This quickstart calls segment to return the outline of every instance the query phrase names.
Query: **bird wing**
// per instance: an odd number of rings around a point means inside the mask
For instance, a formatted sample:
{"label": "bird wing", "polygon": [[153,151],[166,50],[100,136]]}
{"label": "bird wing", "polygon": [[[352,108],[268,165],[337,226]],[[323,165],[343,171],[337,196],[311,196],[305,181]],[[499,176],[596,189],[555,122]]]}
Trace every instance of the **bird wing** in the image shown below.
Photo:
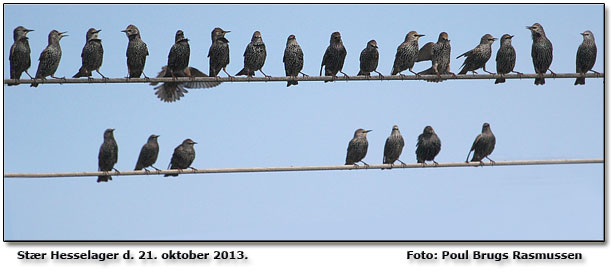
{"label": "bird wing", "polygon": [[420,49],[418,53],[417,62],[423,61],[426,60],[431,60],[433,55],[433,46],[436,44],[432,42],[428,42]]}
{"label": "bird wing", "polygon": [[[182,84],[180,84],[186,88],[194,89],[203,88],[209,88],[218,86],[222,82],[217,82],[197,81],[189,81],[191,82],[186,82]],[[193,67],[188,67],[189,71],[187,73],[191,75],[191,77],[208,77],[208,75]]]}
{"label": "bird wing", "polygon": [[144,48],[146,52],[146,56],[149,56],[149,53],[148,48],[146,44],[146,43],[143,42]]}
{"label": "bird wing", "polygon": [[10,49],[9,61],[10,60],[12,60],[13,54],[16,46],[17,45],[13,44]]}
{"label": "bird wing", "polygon": [[[157,74],[156,78],[166,77],[170,75],[166,75],[167,71],[167,66],[163,65],[165,66],[162,66],[161,71]],[[152,82],[149,84],[154,86],[159,84],[159,82]],[[41,59],[42,57],[42,52],[41,54]],[[44,54],[44,51],[43,52]]]}
{"label": "bird wing", "polygon": [[473,50],[470,50],[458,56],[457,59],[459,59],[459,58],[464,56],[470,58],[468,57],[472,56],[475,49],[471,49]]}
{"label": "bird wing", "polygon": [[472,146],[470,150],[471,151],[475,150],[475,147],[479,144],[480,140],[481,142],[482,134],[479,134],[475,139]]}

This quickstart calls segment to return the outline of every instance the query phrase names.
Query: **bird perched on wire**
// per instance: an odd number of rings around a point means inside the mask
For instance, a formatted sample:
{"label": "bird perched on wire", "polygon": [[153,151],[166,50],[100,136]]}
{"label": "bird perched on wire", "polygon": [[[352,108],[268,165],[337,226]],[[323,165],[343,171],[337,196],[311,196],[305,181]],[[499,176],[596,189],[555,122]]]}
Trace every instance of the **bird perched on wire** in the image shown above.
{"label": "bird perched on wire", "polygon": [[496,143],[495,137],[490,128],[490,126],[488,123],[484,123],[482,127],[482,132],[475,139],[466,159],[466,164],[468,161],[468,159],[471,152],[474,151],[474,153],[471,161],[474,162],[478,161],[481,164],[483,164],[482,159],[487,158],[492,164],[496,163],[488,157],[493,151]]}
{"label": "bird perched on wire", "polygon": [[82,65],[78,72],[72,78],[85,77],[91,78],[92,75],[92,71],[96,71],[102,78],[107,78],[101,74],[99,70],[102,64],[104,51],[101,42],[98,35],[101,30],[97,30],[94,28],[90,28],[86,34],[86,43],[83,48],[81,56],[82,58]]}
{"label": "bird perched on wire", "polygon": [[151,167],[159,171],[159,169],[153,166],[157,159],[159,151],[159,147],[157,139],[159,135],[152,134],[147,141],[142,147],[134,170],[141,170],[143,169],[148,172],[147,167]]}
{"label": "bird perched on wire", "polygon": [[376,69],[378,65],[379,57],[377,42],[374,40],[370,40],[362,51],[360,55],[360,70],[357,75],[365,75],[366,77],[370,77],[370,72],[377,72],[382,79],[383,75],[379,72]]}
{"label": "bird perched on wire", "polygon": [[[28,40],[27,33],[33,31],[22,26],[19,26],[14,29],[13,34],[14,42],[10,49],[9,62],[10,60],[10,78],[19,80],[24,71],[31,79],[32,77],[27,71],[31,65],[31,58],[30,56],[31,52]],[[10,86],[18,85],[18,83],[7,84]]]}
{"label": "bird perched on wire", "polygon": [[557,76],[553,71],[549,69],[553,59],[553,46],[549,39],[547,38],[543,28],[538,22],[530,26],[525,27],[531,31],[533,43],[532,44],[532,49],[531,53],[534,69],[539,76],[535,78],[534,85],[545,85],[545,78],[542,76],[549,70],[553,76]]}
{"label": "bird perched on wire", "polygon": [[491,74],[495,74],[486,70],[486,62],[491,58],[492,51],[491,47],[496,38],[489,34],[486,34],[481,37],[480,44],[473,49],[468,51],[457,57],[458,60],[461,57],[466,57],[462,65],[462,69],[458,74],[466,74],[469,70],[474,74],[476,74],[475,70],[482,68],[484,72]]}
{"label": "bird perched on wire", "polygon": [[[195,158],[194,144],[198,144],[191,139],[187,139],[182,142],[182,144],[176,147],[172,156],[171,161],[169,165],[169,169],[178,169],[180,170],[190,168],[196,170],[194,167],[190,167],[192,163]],[[178,176],[178,174],[165,174],[164,177],[171,176]]]}
{"label": "bird perched on wire", "polygon": [[251,42],[247,46],[243,55],[244,57],[244,68],[235,75],[237,76],[242,75],[246,75],[249,77],[255,76],[255,71],[260,71],[264,76],[269,77],[262,70],[262,68],[265,63],[266,55],[266,51],[265,44],[262,39],[260,31],[255,31],[252,36]]}
{"label": "bird perched on wire", "polygon": [[439,138],[431,126],[426,126],[423,131],[423,133],[418,136],[416,147],[417,147],[416,151],[415,151],[417,162],[425,165],[427,161],[433,161],[435,165],[439,165],[435,160],[435,158],[441,150],[441,142]]}
{"label": "bird perched on wire", "polygon": [[[105,130],[104,135],[104,140],[99,150],[98,160],[99,164],[98,171],[102,171],[107,172],[113,170],[120,172],[113,167],[117,163],[118,157],[118,146],[114,138],[113,129],[110,128]],[[97,182],[107,182],[108,180],[112,180],[112,177],[108,175],[98,176]]]}
{"label": "bird perched on wire", "polygon": [[226,66],[228,65],[230,60],[229,55],[229,41],[225,38],[225,34],[229,33],[231,31],[226,31],[218,27],[212,31],[211,35],[212,43],[208,54],[210,67],[209,72],[210,76],[217,77],[221,69],[225,72],[228,77],[232,77],[226,70]]}
{"label": "bird perched on wire", "polygon": [[[450,71],[450,58],[451,50],[450,41],[446,32],[439,33],[439,37],[437,43],[430,42],[424,45],[419,51],[417,62],[425,60],[431,60],[432,64],[431,68],[425,70],[418,73],[420,75],[437,75],[439,78],[441,74],[450,74],[456,76],[455,74]],[[444,80],[439,79],[434,80],[426,80],[432,82],[440,82]]]}
{"label": "bird perched on wire", "polygon": [[402,75],[401,72],[407,69],[411,72],[416,75],[417,73],[412,70],[416,61],[418,57],[419,49],[418,41],[420,37],[425,36],[415,31],[410,31],[405,37],[404,42],[399,45],[397,49],[394,62],[393,67],[391,74],[394,75],[398,74]]}
{"label": "bird perched on wire", "polygon": [[[172,102],[180,100],[188,90],[186,89],[198,89],[215,87],[221,84],[221,82],[201,81],[188,81],[184,82],[165,82],[158,86],[159,82],[153,82],[149,84],[156,87],[153,89],[156,90],[155,94],[162,102]],[[175,71],[173,76],[180,77],[208,77],[208,75],[193,67],[190,66],[181,71]],[[163,78],[161,77],[171,78],[172,75],[165,65],[163,66],[157,76],[157,78]]]}
{"label": "bird perched on wire", "polygon": [[389,164],[393,165],[394,161],[400,161],[401,164],[406,164],[399,159],[402,152],[404,145],[404,141],[402,136],[397,125],[394,125],[391,134],[386,140],[384,148],[383,160],[383,164]]}
{"label": "bird perched on wire", "polygon": [[342,71],[342,70],[347,52],[342,42],[341,35],[339,32],[333,32],[330,39],[330,44],[327,48],[323,57],[322,64],[321,62],[320,76],[322,75],[323,67],[325,65],[325,76],[332,76],[332,81],[336,78],[336,74],[339,72],[348,78],[348,75]]}
{"label": "bird perched on wire", "polygon": [[[60,32],[56,30],[52,30],[48,36],[48,45],[41,53],[39,59],[39,65],[36,74],[35,78],[38,79],[44,80],[47,76],[51,76],[53,78],[60,79],[54,76],[57,69],[61,60],[62,52],[60,45],[60,40],[64,37],[69,35],[65,35],[66,32]],[[37,87],[39,83],[32,83],[30,87]]]}
{"label": "bird perched on wire", "polygon": [[135,25],[129,24],[126,29],[121,31],[125,33],[129,40],[128,46],[126,51],[128,71],[128,78],[139,78],[143,74],[145,78],[149,78],[144,73],[144,69],[146,58],[149,54],[148,49],[146,43],[142,41],[139,30]]}
{"label": "bird perched on wire", "polygon": [[360,128],[354,132],[354,136],[350,142],[347,148],[347,152],[345,165],[357,165],[358,162],[361,162],[368,167],[368,163],[363,162],[363,158],[366,156],[368,147],[368,142],[366,137],[368,132],[373,130],[365,130]]}
{"label": "bird perched on wire", "polygon": [[[308,76],[301,72],[304,64],[303,52],[301,48],[296,39],[295,35],[290,35],[287,39],[286,47],[284,52],[283,61],[285,68],[286,76],[297,77],[300,73],[304,76]],[[298,85],[298,80],[291,80],[287,82],[287,87],[294,85]]]}
{"label": "bird perched on wire", "polygon": [[512,45],[512,41],[513,35],[505,34],[500,38],[500,47],[497,52],[496,59],[496,68],[497,73],[503,77],[496,79],[495,84],[504,83],[505,79],[502,75],[512,72],[522,75],[523,74],[514,70],[516,59],[516,53],[514,48]]}
{"label": "bird perched on wire", "polygon": [[185,70],[189,64],[190,53],[189,40],[185,38],[182,30],[177,30],[175,37],[175,42],[171,48],[168,57],[167,71],[169,72],[172,78],[178,77],[175,74]]}
{"label": "bird perched on wire", "polygon": [[[597,72],[592,70],[596,60],[597,50],[593,34],[591,31],[587,30],[584,33],[580,33],[583,37],[583,41],[579,47],[577,51],[576,58],[576,73],[584,74],[590,71],[600,74]],[[585,77],[577,77],[574,85],[585,85]]]}

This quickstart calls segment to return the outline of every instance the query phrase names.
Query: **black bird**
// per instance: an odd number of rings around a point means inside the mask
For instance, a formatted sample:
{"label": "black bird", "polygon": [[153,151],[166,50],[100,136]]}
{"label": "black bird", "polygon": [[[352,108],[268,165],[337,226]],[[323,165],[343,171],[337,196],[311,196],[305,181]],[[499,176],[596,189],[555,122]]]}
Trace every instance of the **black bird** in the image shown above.
{"label": "black bird", "polygon": [[435,165],[439,164],[434,160],[441,149],[441,142],[439,138],[431,126],[426,126],[423,131],[423,133],[418,136],[416,147],[416,158],[418,163],[426,164],[426,161],[433,161]]}
{"label": "black bird", "polygon": [[466,159],[466,164],[468,161],[468,159],[471,152],[474,151],[474,154],[471,161],[474,162],[478,161],[483,164],[482,159],[486,158],[490,160],[492,164],[496,163],[487,156],[493,152],[496,142],[495,137],[492,132],[488,123],[484,123],[482,127],[482,132],[476,137],[468,155]]}
{"label": "black bird", "polygon": [[490,59],[492,52],[491,46],[496,39],[491,34],[486,34],[481,37],[479,45],[473,49],[468,51],[457,57],[457,59],[461,57],[466,57],[462,65],[463,69],[458,74],[466,74],[469,70],[474,74],[476,74],[475,70],[482,68],[486,72],[490,74],[495,74],[486,70],[486,62]]}
{"label": "black bird", "polygon": [[[588,71],[592,71],[598,74],[598,72],[592,70],[596,60],[597,50],[592,31],[587,30],[581,34],[583,37],[583,42],[579,47],[577,51],[576,60],[576,73],[584,74],[588,72]],[[578,77],[573,85],[585,85],[585,77]]]}
{"label": "black bird", "polygon": [[251,42],[247,46],[243,55],[244,57],[244,67],[241,71],[236,74],[236,76],[242,75],[246,75],[249,77],[255,76],[255,71],[260,71],[264,76],[269,77],[262,70],[266,57],[266,51],[265,44],[262,39],[260,31],[255,31],[252,36]]}
{"label": "black bird", "polygon": [[[320,77],[322,74],[323,66],[325,66],[325,76],[332,76],[333,79],[335,79],[337,73],[339,72],[343,74],[347,77],[349,76],[342,71],[342,70],[347,52],[342,42],[341,35],[339,32],[333,32],[330,39],[330,44],[326,50],[322,60],[320,72]],[[329,82],[328,80],[324,82]]]}
{"label": "black bird", "polygon": [[[33,31],[22,26],[19,26],[14,29],[13,34],[14,42],[10,49],[9,62],[10,60],[10,78],[19,80],[21,75],[24,71],[31,79],[33,77],[28,73],[27,69],[29,69],[31,65],[31,58],[30,56],[31,52],[28,40],[27,33]],[[8,86],[13,86],[19,84],[8,84]]]}
{"label": "black bird", "polygon": [[[286,76],[297,77],[300,73],[305,76],[308,76],[301,72],[304,64],[303,52],[301,48],[296,39],[295,35],[290,35],[287,40],[286,47],[284,52],[283,61],[285,68]],[[294,80],[287,81],[287,87],[294,85],[298,85],[298,81]]]}
{"label": "black bird", "polygon": [[159,171],[159,169],[153,166],[157,159],[159,150],[159,146],[157,141],[158,135],[152,134],[148,139],[147,143],[142,146],[136,165],[134,170],[141,170],[143,169],[148,172],[147,167],[151,167]]}
{"label": "black bird", "polygon": [[[113,134],[114,129],[105,129],[104,136],[104,140],[101,146],[100,146],[98,158],[99,164],[98,171],[103,171],[107,172],[113,170],[120,172],[113,167],[117,163],[118,157],[118,147]],[[107,182],[108,180],[112,180],[112,176],[104,175],[102,176],[98,176],[97,182]]]}
{"label": "black bird", "polygon": [[229,41],[225,38],[225,34],[230,32],[217,27],[211,32],[212,43],[208,53],[210,70],[209,71],[210,76],[217,77],[221,69],[225,72],[228,77],[233,77],[226,72],[226,67],[229,63]]}
{"label": "black bird", "polygon": [[512,41],[513,35],[505,34],[500,38],[500,48],[497,53],[496,58],[496,65],[497,73],[502,76],[501,78],[496,78],[495,84],[501,83],[505,83],[505,79],[502,75],[512,72],[522,75],[523,74],[514,70],[516,59],[516,53],[514,48],[512,45]]}
{"label": "black bird", "polygon": [[355,131],[353,139],[349,143],[347,150],[347,153],[345,165],[357,165],[357,162],[362,162],[365,166],[369,165],[361,160],[367,155],[368,142],[366,137],[368,132],[372,130],[365,130],[360,128]]}
{"label": "black bird", "polygon": [[[450,71],[450,62],[451,48],[450,41],[446,32],[441,32],[439,36],[437,43],[430,42],[424,45],[419,51],[417,61],[430,60],[432,61],[432,67],[426,70],[422,71],[417,74],[422,75],[437,75],[439,78],[441,74],[450,74],[456,76],[455,74]],[[427,80],[433,82],[439,82],[444,80]]]}
{"label": "black bird", "polygon": [[370,72],[377,72],[382,79],[383,75],[379,72],[376,69],[378,65],[379,57],[377,42],[374,40],[370,40],[362,51],[360,55],[360,72],[356,75],[365,75],[366,77],[370,77]]}
{"label": "black bird", "polygon": [[554,77],[556,75],[553,71],[549,69],[553,59],[553,46],[549,39],[547,38],[543,28],[538,22],[530,26],[525,27],[531,31],[533,41],[531,54],[535,72],[539,75],[535,78],[534,85],[545,85],[545,78],[541,76],[549,70]]}
{"label": "black bird", "polygon": [[418,41],[420,37],[424,36],[426,35],[419,34],[415,31],[410,31],[405,37],[405,41],[398,46],[393,67],[391,74],[394,75],[398,74],[402,75],[401,72],[407,69],[411,72],[416,75],[416,74],[412,69],[417,59],[419,51]]}
{"label": "black bird", "polygon": [[[36,74],[35,78],[43,80],[48,76],[58,79],[59,78],[54,76],[54,75],[59,65],[62,53],[62,51],[59,43],[62,37],[69,36],[63,34],[67,32],[60,32],[56,30],[52,30],[48,36],[48,45],[41,53],[39,59],[39,65]],[[39,83],[32,83],[30,87],[37,87]]]}
{"label": "black bird", "polygon": [[[187,139],[182,142],[182,144],[176,147],[172,156],[171,161],[169,165],[169,169],[185,169],[189,168],[196,169],[190,166],[195,158],[194,144],[198,144],[190,139]],[[178,174],[165,174],[164,177],[171,176],[178,176]]]}
{"label": "black bird", "polygon": [[406,164],[399,159],[402,152],[404,145],[404,141],[402,136],[397,125],[394,125],[391,134],[386,140],[384,148],[383,164],[393,164],[396,160],[403,164]]}
{"label": "black bird", "polygon": [[[210,88],[215,87],[221,84],[221,82],[190,81],[185,82],[165,82],[154,88],[156,91],[155,93],[160,100],[164,102],[173,102],[179,100],[186,93],[188,93],[187,88],[192,89]],[[190,66],[182,71],[175,72],[174,76],[179,77],[208,77],[208,75],[193,67]],[[163,66],[157,76],[157,78],[168,77],[168,78],[173,77],[167,67],[168,66]],[[156,86],[160,82],[152,82],[150,85]]]}
{"label": "black bird", "polygon": [[183,71],[187,68],[189,64],[190,50],[188,39],[184,37],[184,34],[182,30],[178,30],[175,35],[175,44],[171,48],[168,57],[167,71],[168,71],[173,79],[177,77],[176,73],[179,73]]}
{"label": "black bird", "polygon": [[146,58],[149,54],[148,49],[146,43],[142,41],[139,30],[136,26],[129,24],[126,29],[120,32],[125,32],[127,37],[128,37],[129,41],[126,53],[127,58],[128,74],[128,78],[139,78],[142,73],[146,79],[147,77],[143,71],[145,64]]}
{"label": "black bird", "polygon": [[103,59],[103,48],[100,40],[98,34],[101,30],[97,30],[94,28],[90,28],[86,34],[86,43],[83,48],[81,56],[82,58],[82,65],[78,72],[72,78],[85,77],[91,78],[92,74],[92,71],[96,71],[103,78],[107,78],[99,72],[99,68],[101,67]]}

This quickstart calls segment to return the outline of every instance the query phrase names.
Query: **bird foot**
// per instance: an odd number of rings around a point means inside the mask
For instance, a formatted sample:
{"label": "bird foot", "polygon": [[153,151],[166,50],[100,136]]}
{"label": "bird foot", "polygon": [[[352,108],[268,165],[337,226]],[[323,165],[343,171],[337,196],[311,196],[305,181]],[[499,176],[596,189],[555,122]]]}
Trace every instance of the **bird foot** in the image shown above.
{"label": "bird foot", "polygon": [[153,168],[158,171],[162,171],[161,170],[153,166],[150,166]]}
{"label": "bird foot", "polygon": [[553,78],[556,78],[557,74],[553,72],[553,71],[549,69],[548,71],[550,71],[552,75]]}
{"label": "bird foot", "polygon": [[149,170],[145,168],[143,168],[143,171],[145,171],[147,175],[150,173],[150,170]]}
{"label": "bird foot", "polygon": [[593,70],[588,70],[591,72],[595,73],[597,77],[600,77],[601,75],[602,74],[598,72]]}
{"label": "bird foot", "polygon": [[471,71],[473,75],[478,74],[476,71]]}
{"label": "bird foot", "polygon": [[308,77],[310,76],[304,73],[300,72],[300,75],[301,73],[303,77]]}
{"label": "bird foot", "polygon": [[199,170],[193,167],[188,167],[193,170],[194,174],[195,173]]}
{"label": "bird foot", "polygon": [[437,166],[439,165],[439,163],[435,161],[433,161],[434,165]]}
{"label": "bird foot", "polygon": [[115,168],[112,168],[112,170],[113,170],[118,174],[120,174],[120,171]]}
{"label": "bird foot", "polygon": [[420,166],[425,167],[427,165],[425,161],[421,162],[422,165]]}
{"label": "bird foot", "polygon": [[457,76],[455,73],[451,72],[449,72],[453,77],[454,78],[455,78],[456,80]]}
{"label": "bird foot", "polygon": [[359,161],[363,163],[366,168],[369,167],[369,164],[366,163],[362,161]]}
{"label": "bird foot", "polygon": [[379,77],[381,80],[385,78],[384,77],[383,74],[377,71],[374,72],[378,73]]}

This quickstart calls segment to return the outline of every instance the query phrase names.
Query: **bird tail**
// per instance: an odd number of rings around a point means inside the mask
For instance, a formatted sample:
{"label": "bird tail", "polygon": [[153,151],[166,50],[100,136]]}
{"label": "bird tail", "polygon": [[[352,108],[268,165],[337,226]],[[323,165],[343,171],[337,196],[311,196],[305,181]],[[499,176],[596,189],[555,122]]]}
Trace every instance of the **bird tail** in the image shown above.
{"label": "bird tail", "polygon": [[542,78],[535,78],[534,84],[537,85],[544,85],[545,83],[545,78],[541,77]]}
{"label": "bird tail", "polygon": [[457,74],[467,74],[468,71],[466,66],[462,67],[464,68]]}
{"label": "bird tail", "polygon": [[575,82],[574,85],[585,85],[585,77],[577,77]]}
{"label": "bird tail", "polygon": [[172,176],[176,177],[179,175],[177,174],[165,174],[164,177]]}
{"label": "bird tail", "polygon": [[[11,79],[15,79],[19,80],[21,76],[21,72],[19,75],[16,75],[14,71],[10,71],[10,77]],[[18,83],[11,83],[6,85],[10,86],[15,86],[20,84]]]}
{"label": "bird tail", "polygon": [[86,67],[81,67],[77,73],[73,76],[73,78],[86,77],[91,77],[92,75],[91,71],[88,71],[84,68]]}
{"label": "bird tail", "polygon": [[239,72],[235,75],[237,76],[241,75],[254,76],[255,72],[253,71],[248,71],[248,70],[246,67],[244,68]]}
{"label": "bird tail", "polygon": [[504,83],[505,83],[506,79],[505,81],[505,78],[498,78],[497,80],[496,78],[495,84]]}
{"label": "bird tail", "polygon": [[180,100],[180,98],[184,96],[184,94],[189,92],[184,88],[184,84],[167,82],[161,85],[154,88],[156,91],[155,93],[160,100],[164,102],[174,102]]}
{"label": "bird tail", "polygon": [[287,87],[291,86],[292,85],[298,85],[298,81],[294,80],[290,80],[292,81],[287,81]]}
{"label": "bird tail", "polygon": [[476,155],[477,154],[474,154],[471,160],[471,162],[477,162],[482,161],[483,157],[482,159],[481,157]]}
{"label": "bird tail", "polygon": [[362,75],[366,75],[366,73],[360,70],[357,75],[359,76]]}
{"label": "bird tail", "polygon": [[98,176],[97,182],[109,182],[107,181],[112,180],[112,177],[110,176]]}

